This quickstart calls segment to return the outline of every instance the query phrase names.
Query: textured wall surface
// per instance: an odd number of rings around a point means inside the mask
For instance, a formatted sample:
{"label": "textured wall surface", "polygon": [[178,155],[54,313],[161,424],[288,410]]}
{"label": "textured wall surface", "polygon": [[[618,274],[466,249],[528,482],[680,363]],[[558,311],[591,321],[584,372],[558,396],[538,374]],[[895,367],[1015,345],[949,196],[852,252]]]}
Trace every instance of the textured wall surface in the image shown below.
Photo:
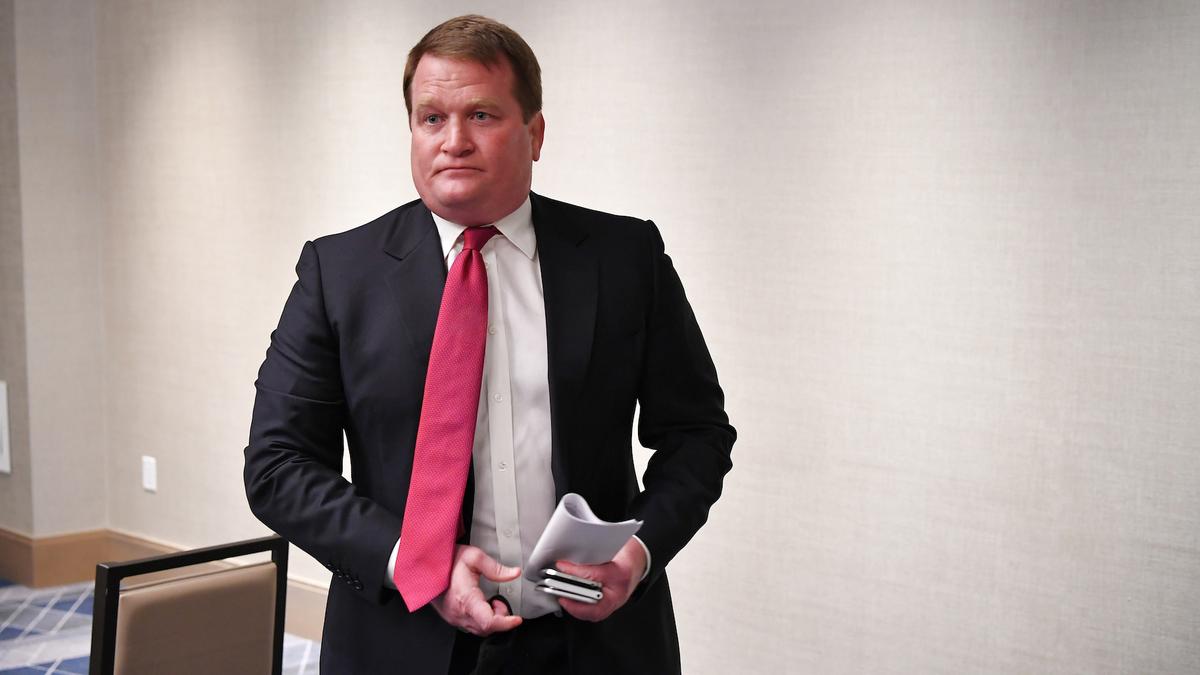
{"label": "textured wall surface", "polygon": [[30,465],[33,496],[33,534],[39,537],[94,529],[106,523],[102,298],[101,280],[103,211],[96,160],[95,7],[90,3],[21,0],[15,4],[21,212],[28,381]]}
{"label": "textured wall surface", "polygon": [[[1200,6],[1186,2],[977,2],[524,3],[111,2],[96,9],[97,171],[103,206],[103,352],[110,525],[167,541],[197,545],[259,532],[243,501],[240,472],[255,375],[303,240],[359,224],[412,197],[400,80],[405,52],[436,21],[467,10],[492,14],[522,32],[543,61],[547,141],[533,184],[548,196],[656,219],[683,276],[726,386],[731,417],[741,433],[726,491],[708,526],[671,566],[687,673],[1174,673],[1200,669],[1200,306]],[[136,466],[141,453],[159,456],[159,494],[140,492]],[[324,568],[298,558],[296,573],[320,581]]]}
{"label": "textured wall surface", "polygon": [[28,416],[24,306],[24,288],[21,237],[20,176],[16,90],[14,11],[12,0],[0,0],[0,380],[7,381],[11,474],[0,474],[0,526],[27,535],[33,532],[32,492],[29,468]]}

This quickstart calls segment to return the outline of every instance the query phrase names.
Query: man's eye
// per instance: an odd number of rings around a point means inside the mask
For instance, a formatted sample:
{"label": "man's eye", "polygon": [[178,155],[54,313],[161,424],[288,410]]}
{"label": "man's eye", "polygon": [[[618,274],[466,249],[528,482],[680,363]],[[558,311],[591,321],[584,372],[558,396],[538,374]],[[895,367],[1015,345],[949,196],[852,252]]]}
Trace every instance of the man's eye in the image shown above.
{"label": "man's eye", "polygon": [[440,116],[435,114],[426,114],[423,119],[425,124],[437,124],[440,120]]}
{"label": "man's eye", "polygon": [[473,119],[477,121],[485,121],[491,117],[489,113],[483,112],[481,111],[477,111],[472,114]]}

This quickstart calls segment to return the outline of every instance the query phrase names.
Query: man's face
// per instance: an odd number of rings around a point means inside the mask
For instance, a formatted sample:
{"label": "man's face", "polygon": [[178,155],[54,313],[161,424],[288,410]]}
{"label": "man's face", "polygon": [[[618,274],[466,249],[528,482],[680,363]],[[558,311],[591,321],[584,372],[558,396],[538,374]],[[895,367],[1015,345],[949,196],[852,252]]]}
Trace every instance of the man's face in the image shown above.
{"label": "man's face", "polygon": [[415,186],[423,202],[436,214],[460,225],[472,226],[493,223],[519,207],[531,188],[532,162],[539,159],[545,125],[540,111],[527,123],[523,122],[521,107],[513,94],[514,74],[506,58],[490,68],[480,63],[425,54],[418,63],[411,84],[411,169]]}

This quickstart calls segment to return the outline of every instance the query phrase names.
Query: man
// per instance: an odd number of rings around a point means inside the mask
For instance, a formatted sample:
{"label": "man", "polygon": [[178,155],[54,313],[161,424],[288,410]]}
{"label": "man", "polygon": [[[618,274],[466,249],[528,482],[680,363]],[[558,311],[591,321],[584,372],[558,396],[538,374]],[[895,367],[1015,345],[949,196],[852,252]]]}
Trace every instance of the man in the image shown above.
{"label": "man", "polygon": [[[527,44],[510,28],[479,16],[448,20],[428,33],[409,54],[403,85],[412,134],[411,167],[419,199],[359,228],[306,243],[297,266],[298,277],[260,370],[244,476],[251,508],[262,521],[327,565],[336,579],[329,592],[322,648],[323,673],[672,673],[681,668],[665,566],[702,525],[720,492],[734,438],[708,351],[654,224],[561,203],[529,192],[544,135],[539,65]],[[559,498],[570,492],[581,494],[602,519],[643,519],[643,527],[608,564],[582,565],[560,560],[559,570],[601,582],[605,598],[594,606],[544,594],[525,578],[523,566]],[[634,408],[638,401],[640,442],[655,451],[638,490],[630,449]],[[353,482],[341,478],[342,433],[348,441]]]}

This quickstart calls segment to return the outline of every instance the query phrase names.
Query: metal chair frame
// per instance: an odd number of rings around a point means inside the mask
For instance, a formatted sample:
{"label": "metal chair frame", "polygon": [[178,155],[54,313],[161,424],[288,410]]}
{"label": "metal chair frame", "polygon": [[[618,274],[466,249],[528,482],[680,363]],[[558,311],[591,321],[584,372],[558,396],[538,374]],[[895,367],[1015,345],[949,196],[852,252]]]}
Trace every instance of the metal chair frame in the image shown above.
{"label": "metal chair frame", "polygon": [[169,570],[261,552],[269,551],[276,568],[276,589],[272,665],[272,675],[281,675],[287,580],[288,542],[277,535],[124,562],[107,562],[97,564],[95,582],[94,609],[89,667],[89,675],[112,675],[114,671],[116,634],[121,582],[128,577]]}

